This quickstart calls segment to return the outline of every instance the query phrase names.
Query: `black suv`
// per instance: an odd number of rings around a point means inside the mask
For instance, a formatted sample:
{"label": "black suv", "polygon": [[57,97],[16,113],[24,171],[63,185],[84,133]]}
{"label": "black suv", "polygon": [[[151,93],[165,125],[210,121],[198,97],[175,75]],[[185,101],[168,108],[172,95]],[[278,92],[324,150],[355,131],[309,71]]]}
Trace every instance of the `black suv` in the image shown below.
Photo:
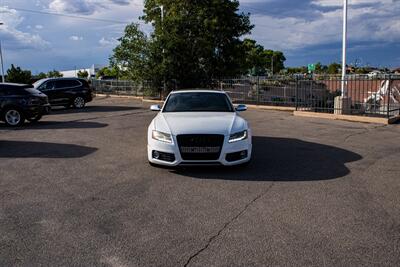
{"label": "black suv", "polygon": [[34,89],[32,85],[15,84],[9,83],[2,83],[0,86],[0,119],[4,121],[9,126],[21,126],[26,119],[32,122],[39,121],[42,117],[42,115],[47,114],[50,110],[50,106],[47,96],[39,91]]}
{"label": "black suv", "polygon": [[85,107],[85,104],[93,100],[94,96],[94,92],[91,87],[89,83],[84,79],[74,78],[51,78],[47,79],[43,79],[38,81],[33,84],[35,88],[47,95],[52,106],[64,106],[68,108],[71,106],[80,109]]}

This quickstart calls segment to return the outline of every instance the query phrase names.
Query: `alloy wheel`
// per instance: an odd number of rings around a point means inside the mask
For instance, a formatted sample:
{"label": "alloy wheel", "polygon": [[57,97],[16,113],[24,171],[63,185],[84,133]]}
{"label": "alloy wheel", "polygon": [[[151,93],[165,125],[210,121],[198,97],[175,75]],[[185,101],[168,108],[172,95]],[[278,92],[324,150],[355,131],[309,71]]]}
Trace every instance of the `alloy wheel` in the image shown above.
{"label": "alloy wheel", "polygon": [[84,107],[85,105],[85,100],[81,97],[76,97],[74,100],[74,105],[76,108],[80,108],[79,109]]}
{"label": "alloy wheel", "polygon": [[5,115],[5,119],[8,124],[12,126],[16,126],[20,123],[21,119],[21,115],[19,111],[15,110],[11,109],[13,110],[8,110]]}

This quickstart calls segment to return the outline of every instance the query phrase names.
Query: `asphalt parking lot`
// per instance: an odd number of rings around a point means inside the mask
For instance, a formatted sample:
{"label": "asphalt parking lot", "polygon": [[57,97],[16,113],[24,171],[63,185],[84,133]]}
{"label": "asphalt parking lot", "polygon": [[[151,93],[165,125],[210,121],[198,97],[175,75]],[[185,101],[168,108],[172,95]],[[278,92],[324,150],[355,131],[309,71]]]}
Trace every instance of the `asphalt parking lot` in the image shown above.
{"label": "asphalt parking lot", "polygon": [[69,110],[57,110],[39,123],[15,130],[0,126],[0,266],[301,266],[400,266],[400,124],[387,126],[295,117],[286,112],[249,110],[244,115],[253,127],[254,157],[249,166],[236,168],[187,168],[174,170],[149,167],[146,156],[146,133],[148,124],[155,115],[146,108],[150,105],[134,100],[99,97],[83,111]]}

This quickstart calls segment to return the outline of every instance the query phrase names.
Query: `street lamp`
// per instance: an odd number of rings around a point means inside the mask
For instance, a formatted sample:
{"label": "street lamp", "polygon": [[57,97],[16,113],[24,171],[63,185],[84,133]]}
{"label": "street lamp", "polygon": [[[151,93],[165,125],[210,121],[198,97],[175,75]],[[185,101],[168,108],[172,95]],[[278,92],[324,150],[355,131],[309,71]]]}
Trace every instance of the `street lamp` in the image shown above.
{"label": "street lamp", "polygon": [[[161,15],[161,29],[163,32],[164,28],[164,6],[162,5],[158,6],[160,7],[156,7],[150,10],[160,9]],[[166,80],[165,75],[164,73],[163,89],[162,98],[165,97],[166,89]],[[164,46],[162,50],[162,54],[163,64],[165,61],[165,51]]]}
{"label": "street lamp", "polygon": [[344,0],[343,9],[343,32],[342,51],[342,73],[341,80],[342,78],[341,85],[341,91],[342,97],[346,97],[347,92],[346,91],[346,86],[345,82],[346,74],[346,58],[347,38],[347,12],[348,0]]}
{"label": "street lamp", "polygon": [[[0,55],[1,65],[2,79],[2,83],[5,83],[4,69],[3,56],[1,41],[0,39]],[[2,22],[0,22],[0,26],[3,25],[5,24]]]}

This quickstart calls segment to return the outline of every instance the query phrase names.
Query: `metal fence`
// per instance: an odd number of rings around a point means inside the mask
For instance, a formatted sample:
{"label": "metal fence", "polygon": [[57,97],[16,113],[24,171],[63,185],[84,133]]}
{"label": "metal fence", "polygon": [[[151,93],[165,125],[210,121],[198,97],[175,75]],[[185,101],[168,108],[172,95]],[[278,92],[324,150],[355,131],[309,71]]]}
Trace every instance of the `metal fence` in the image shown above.
{"label": "metal fence", "polygon": [[261,77],[240,78],[232,79],[222,79],[214,82],[213,87],[227,92],[235,103],[242,103],[262,105],[294,107],[297,110],[308,111],[312,112],[337,113],[352,115],[391,117],[400,115],[400,78],[388,76],[375,78],[352,76],[347,77],[345,81],[346,96],[349,102],[347,110],[343,111],[343,107],[339,105],[335,105],[335,98],[341,95],[341,87],[342,81],[340,76],[288,77],[286,76],[269,78]]}
{"label": "metal fence", "polygon": [[[337,104],[335,108],[335,97],[341,96],[341,78],[336,76],[315,76],[311,77],[295,76],[284,76],[280,77],[251,77],[227,78],[214,80],[210,85],[211,88],[226,91],[235,103],[277,106],[292,107],[304,111],[330,113],[341,112]],[[345,81],[345,86],[349,103],[346,114],[368,116],[392,117],[400,114],[400,78],[392,76],[376,77],[375,78],[355,76],[348,76]],[[168,94],[161,87],[153,86],[152,82],[113,81],[93,80],[92,84],[98,93],[139,96],[140,97],[156,99],[161,99]],[[168,86],[169,91],[176,88]]]}
{"label": "metal fence", "polygon": [[108,94],[119,95],[134,96],[152,99],[162,99],[162,88],[154,85],[154,83],[145,81],[143,82],[139,82],[120,80],[92,80],[91,82],[92,86],[98,94]]}

